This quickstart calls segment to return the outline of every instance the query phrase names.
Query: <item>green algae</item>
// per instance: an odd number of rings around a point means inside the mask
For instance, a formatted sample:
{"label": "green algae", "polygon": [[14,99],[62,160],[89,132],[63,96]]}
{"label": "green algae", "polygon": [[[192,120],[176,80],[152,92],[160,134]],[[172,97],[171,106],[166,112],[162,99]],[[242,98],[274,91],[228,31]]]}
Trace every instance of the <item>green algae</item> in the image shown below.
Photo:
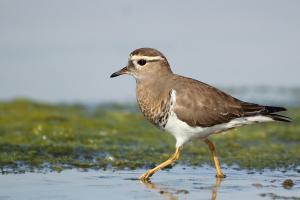
{"label": "green algae", "polygon": [[[111,168],[122,169],[126,168],[133,169],[144,167],[149,168],[168,158],[174,151],[175,140],[172,136],[160,131],[145,120],[139,112],[134,112],[132,107],[120,106],[98,106],[92,109],[88,109],[82,105],[67,105],[61,104],[53,105],[34,102],[27,100],[16,100],[14,101],[0,103],[0,169],[2,173],[11,172],[19,172],[41,170],[52,170],[59,171],[70,168],[93,169],[102,169]],[[280,168],[284,169],[297,168],[300,164],[300,108],[290,108],[288,115],[293,118],[294,122],[289,124],[281,123],[270,123],[253,125],[229,131],[225,135],[219,134],[211,137],[217,148],[221,163],[229,166],[237,164],[240,168],[257,169],[267,168],[276,169]],[[194,141],[184,147],[180,161],[183,164],[197,166],[204,164],[212,164],[211,155],[206,145],[201,141]]]}

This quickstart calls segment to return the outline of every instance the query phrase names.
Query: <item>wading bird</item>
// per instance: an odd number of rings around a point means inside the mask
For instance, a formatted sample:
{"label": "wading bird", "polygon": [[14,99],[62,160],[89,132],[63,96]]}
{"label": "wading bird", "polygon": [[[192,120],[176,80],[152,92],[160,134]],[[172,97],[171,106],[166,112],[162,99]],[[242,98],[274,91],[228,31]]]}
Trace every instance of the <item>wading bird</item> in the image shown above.
{"label": "wading bird", "polygon": [[170,158],[156,167],[151,169],[140,177],[141,180],[146,180],[159,170],[173,163],[179,158],[181,147],[186,143],[194,139],[202,139],[208,146],[212,154],[218,179],[226,177],[221,170],[214,144],[207,138],[212,134],[219,133],[239,126],[262,122],[279,121],[290,122],[290,118],[275,113],[287,110],[282,107],[266,106],[245,102],[237,99],[223,92],[216,88],[202,82],[189,78],[178,75],[173,73],[165,56],[160,52],[151,48],[141,48],[134,51],[130,54],[127,66],[112,74],[110,78],[125,74],[132,75],[136,80],[136,91],[137,101],[141,111],[148,120],[159,128],[173,135],[176,140],[176,151]]}

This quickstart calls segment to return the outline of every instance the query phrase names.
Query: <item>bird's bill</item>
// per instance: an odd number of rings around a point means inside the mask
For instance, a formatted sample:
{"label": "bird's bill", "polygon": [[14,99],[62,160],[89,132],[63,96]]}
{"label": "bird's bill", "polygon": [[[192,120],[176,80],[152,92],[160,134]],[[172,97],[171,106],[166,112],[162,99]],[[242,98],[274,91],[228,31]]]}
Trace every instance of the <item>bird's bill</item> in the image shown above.
{"label": "bird's bill", "polygon": [[126,74],[128,73],[128,69],[127,66],[118,71],[113,73],[114,74],[111,74],[110,78],[116,77],[121,75]]}

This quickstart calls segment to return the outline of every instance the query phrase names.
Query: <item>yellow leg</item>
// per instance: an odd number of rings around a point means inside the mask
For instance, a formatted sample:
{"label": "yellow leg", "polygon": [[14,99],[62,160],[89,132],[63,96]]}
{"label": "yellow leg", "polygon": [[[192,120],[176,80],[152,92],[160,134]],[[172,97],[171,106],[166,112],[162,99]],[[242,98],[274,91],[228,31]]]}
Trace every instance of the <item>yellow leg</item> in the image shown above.
{"label": "yellow leg", "polygon": [[224,178],[226,177],[223,173],[221,169],[217,155],[217,154],[214,144],[208,139],[206,139],[205,142],[208,146],[210,150],[212,153],[213,158],[217,174],[216,177],[219,178]]}
{"label": "yellow leg", "polygon": [[178,159],[180,155],[180,149],[178,148],[176,148],[176,150],[174,154],[167,160],[160,164],[154,168],[148,171],[139,178],[140,180],[145,181],[149,180],[150,177],[159,170],[162,169],[171,164],[177,160],[178,160]]}

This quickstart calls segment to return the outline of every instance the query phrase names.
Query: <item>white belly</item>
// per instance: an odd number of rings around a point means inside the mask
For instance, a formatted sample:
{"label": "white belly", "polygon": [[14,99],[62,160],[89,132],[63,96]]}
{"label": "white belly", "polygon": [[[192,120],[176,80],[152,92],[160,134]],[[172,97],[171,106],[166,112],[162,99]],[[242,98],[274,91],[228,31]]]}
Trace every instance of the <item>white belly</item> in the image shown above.
{"label": "white belly", "polygon": [[173,112],[172,112],[164,129],[166,131],[172,134],[176,139],[176,147],[180,147],[186,143],[194,138],[204,139],[208,137],[208,136],[212,134],[221,132],[232,128],[257,122],[263,122],[274,121],[271,118],[264,116],[244,117],[235,119],[227,123],[220,124],[209,127],[192,127],[190,126],[186,123],[177,118],[177,115]]}

